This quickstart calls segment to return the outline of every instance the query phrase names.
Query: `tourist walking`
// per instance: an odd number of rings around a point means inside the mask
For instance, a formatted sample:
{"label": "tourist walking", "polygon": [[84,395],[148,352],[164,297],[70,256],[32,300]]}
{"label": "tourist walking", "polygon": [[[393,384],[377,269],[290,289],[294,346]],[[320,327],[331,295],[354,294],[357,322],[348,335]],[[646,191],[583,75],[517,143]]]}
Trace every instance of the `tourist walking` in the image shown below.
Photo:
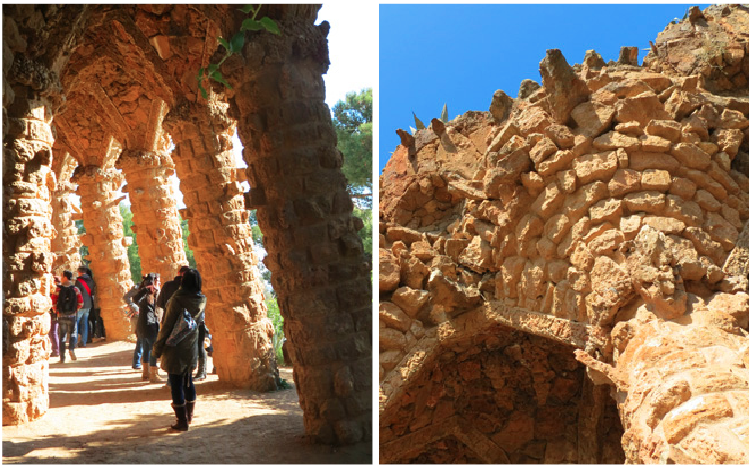
{"label": "tourist walking", "polygon": [[78,310],[83,307],[84,301],[83,297],[80,291],[72,282],[73,273],[65,270],[60,277],[60,283],[55,291],[51,294],[53,306],[58,316],[58,325],[60,362],[65,364],[65,342],[68,338],[70,359],[76,360],[75,349],[77,339],[76,328]]}
{"label": "tourist walking", "polygon": [[171,428],[178,431],[187,431],[191,422],[195,406],[196,396],[195,386],[192,379],[192,371],[196,368],[198,357],[198,327],[174,346],[168,346],[166,343],[175,325],[183,316],[184,309],[198,324],[202,323],[206,304],[206,298],[202,293],[201,277],[198,271],[193,268],[183,272],[180,287],[172,296],[167,306],[163,323],[153,350],[157,358],[161,357],[161,367],[169,376],[172,398],[172,405],[177,421]]}
{"label": "tourist walking", "polygon": [[84,303],[83,307],[79,309],[76,320],[78,335],[81,340],[81,347],[85,349],[88,340],[89,324],[89,314],[93,306],[93,296],[96,288],[95,283],[88,273],[88,268],[82,265],[78,269],[78,277],[74,285],[79,289],[83,297]]}
{"label": "tourist walking", "polygon": [[139,312],[137,328],[137,335],[140,339],[143,349],[142,361],[143,363],[143,380],[147,380],[153,383],[160,381],[157,372],[156,357],[151,350],[156,340],[159,329],[159,321],[156,312],[156,299],[158,291],[157,286],[152,283],[155,281],[150,278],[144,281],[144,287],[148,292],[139,302]]}

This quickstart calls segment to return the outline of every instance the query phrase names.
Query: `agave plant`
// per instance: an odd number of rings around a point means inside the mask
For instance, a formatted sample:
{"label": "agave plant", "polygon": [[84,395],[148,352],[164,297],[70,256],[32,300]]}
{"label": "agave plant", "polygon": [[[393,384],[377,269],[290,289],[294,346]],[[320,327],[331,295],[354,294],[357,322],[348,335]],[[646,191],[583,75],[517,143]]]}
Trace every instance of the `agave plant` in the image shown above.
{"label": "agave plant", "polygon": [[[414,111],[412,111],[414,118],[415,123],[417,128],[410,127],[411,135],[415,135],[419,129],[420,130],[427,128],[422,121],[418,118]],[[442,110],[440,118],[441,122],[448,123],[448,108],[446,103],[445,103]]]}

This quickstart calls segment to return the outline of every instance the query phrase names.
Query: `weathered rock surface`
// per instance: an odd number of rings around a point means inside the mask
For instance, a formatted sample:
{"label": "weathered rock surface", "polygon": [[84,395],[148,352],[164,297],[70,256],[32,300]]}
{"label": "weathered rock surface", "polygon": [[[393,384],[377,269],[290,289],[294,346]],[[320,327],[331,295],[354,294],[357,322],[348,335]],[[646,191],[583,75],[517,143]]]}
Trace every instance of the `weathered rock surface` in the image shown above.
{"label": "weathered rock surface", "polygon": [[[543,86],[533,91],[528,82],[503,121],[469,113],[444,126],[451,142],[473,142],[447,160],[438,145],[424,145],[412,153],[400,145],[381,176],[380,227],[385,270],[380,277],[380,302],[385,315],[380,324],[380,462],[513,462],[748,463],[748,176],[748,12],[745,6],[713,7],[666,28],[643,65],[636,64],[636,48],[622,48],[619,63],[605,64],[594,51],[587,54],[583,65],[569,66],[559,51],[549,50],[540,67]],[[562,365],[573,356],[557,347],[563,343],[577,348],[576,359],[587,367],[582,378],[570,383],[577,371]],[[580,422],[577,444],[556,438],[566,431],[572,411]],[[531,367],[532,376],[522,385],[512,363]],[[545,354],[524,344],[546,337]],[[546,411],[563,416],[552,426]],[[621,396],[618,405],[606,398],[608,393]],[[580,405],[567,409],[568,399],[579,399]]]}

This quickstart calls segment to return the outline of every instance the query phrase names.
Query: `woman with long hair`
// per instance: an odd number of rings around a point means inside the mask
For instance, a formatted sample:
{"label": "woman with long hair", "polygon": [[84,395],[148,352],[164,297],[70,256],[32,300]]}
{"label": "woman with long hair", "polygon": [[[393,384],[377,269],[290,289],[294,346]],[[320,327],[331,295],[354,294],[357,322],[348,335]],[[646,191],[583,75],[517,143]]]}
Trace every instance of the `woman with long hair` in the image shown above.
{"label": "woman with long hair", "polygon": [[184,338],[174,346],[165,345],[167,340],[177,322],[182,318],[184,310],[188,312],[199,325],[203,320],[206,303],[206,298],[201,291],[201,277],[197,269],[191,269],[183,274],[180,286],[168,302],[163,325],[153,347],[153,351],[156,357],[161,357],[161,368],[167,373],[171,388],[172,398],[172,405],[177,421],[171,428],[178,431],[187,431],[191,422],[196,399],[196,390],[192,380],[192,372],[197,367],[198,357],[198,328]]}

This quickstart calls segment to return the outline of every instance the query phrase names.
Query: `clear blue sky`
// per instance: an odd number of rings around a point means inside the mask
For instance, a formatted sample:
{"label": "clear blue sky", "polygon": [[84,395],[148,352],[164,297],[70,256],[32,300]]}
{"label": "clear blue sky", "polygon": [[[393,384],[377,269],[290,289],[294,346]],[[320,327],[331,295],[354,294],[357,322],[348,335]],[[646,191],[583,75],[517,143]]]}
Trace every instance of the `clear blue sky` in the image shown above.
{"label": "clear blue sky", "polygon": [[[690,4],[651,5],[647,4],[613,5],[579,4],[527,5],[379,5],[379,172],[383,167],[400,141],[394,130],[415,126],[411,110],[427,125],[433,117],[439,118],[443,104],[447,102],[450,120],[468,110],[487,111],[495,89],[501,89],[516,98],[521,80],[528,78],[540,82],[538,64],[545,57],[546,49],[559,48],[570,64],[581,63],[587,50],[592,49],[601,54],[605,61],[617,60],[621,46],[649,47],[649,40],[653,41],[672,19],[682,17]],[[648,52],[640,50],[639,63]],[[708,5],[699,5],[702,10]]]}

